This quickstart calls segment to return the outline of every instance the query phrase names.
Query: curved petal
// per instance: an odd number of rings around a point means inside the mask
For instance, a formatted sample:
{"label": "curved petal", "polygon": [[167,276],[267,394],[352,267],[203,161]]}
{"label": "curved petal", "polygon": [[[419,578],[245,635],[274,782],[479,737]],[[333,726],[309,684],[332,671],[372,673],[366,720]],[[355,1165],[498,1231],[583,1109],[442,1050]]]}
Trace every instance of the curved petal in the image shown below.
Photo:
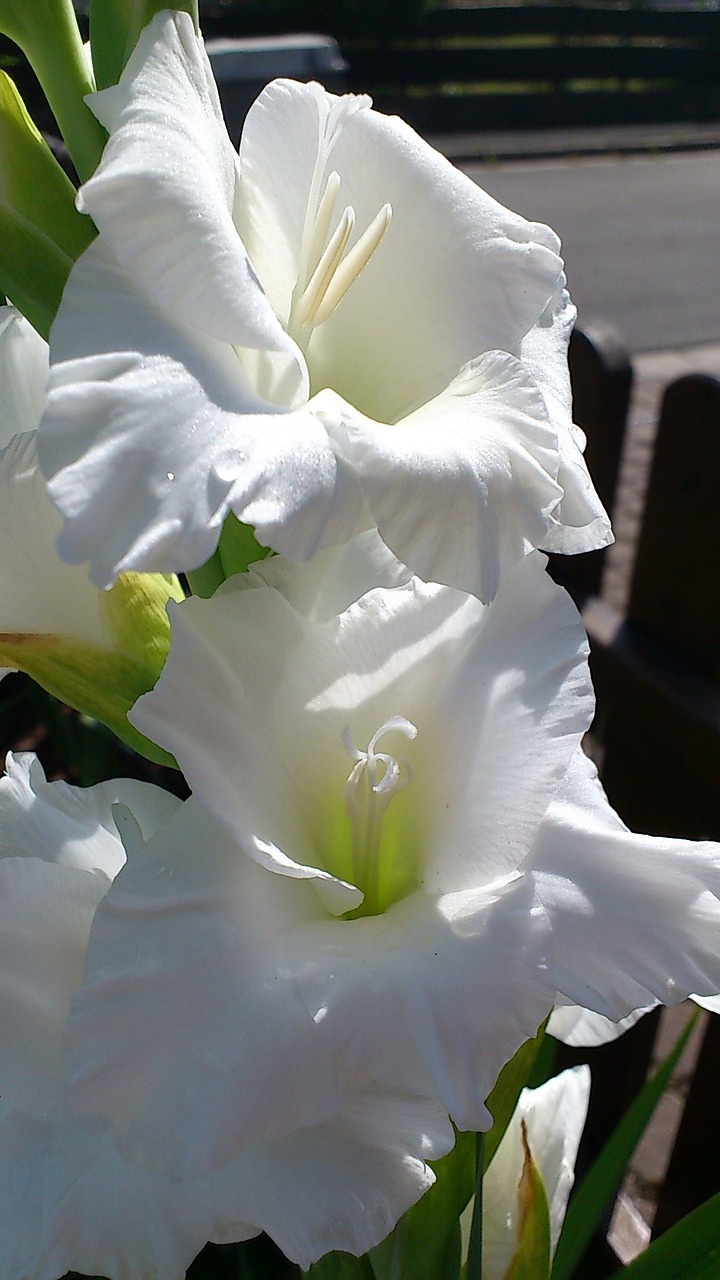
{"label": "curved petal", "polygon": [[159,787],[132,779],[116,779],[83,789],[60,781],[47,782],[40,761],[31,753],[8,754],[5,764],[6,773],[0,779],[0,857],[33,857],[65,867],[101,874],[105,882],[112,880],[125,862],[125,854],[118,834],[113,808],[119,803],[130,809],[146,838],[151,838],[182,803],[177,798]]}
{"label": "curved petal", "polygon": [[271,1235],[286,1256],[304,1269],[333,1249],[360,1256],[384,1239],[402,1215],[436,1180],[424,1161],[441,1157],[453,1146],[453,1132],[446,1117],[432,1103],[370,1089],[350,1095],[334,1122],[257,1144],[224,1173],[212,1179],[217,1214],[222,1215],[225,1205],[229,1220],[227,1238],[235,1239],[232,1226],[239,1208],[246,1220]]}
{"label": "curved petal", "polygon": [[55,544],[62,522],[47,494],[45,482],[38,466],[34,432],[27,432],[13,439],[0,454],[0,651],[4,635],[64,635],[104,649],[112,646],[102,595],[90,581],[84,568],[71,567],[61,562],[55,551]]}
{"label": "curved petal", "polygon": [[706,1009],[707,1011],[720,1014],[720,995],[714,995],[704,996],[692,995],[691,998],[702,1008]]}
{"label": "curved petal", "polygon": [[559,1006],[554,1009],[548,1022],[547,1031],[556,1039],[569,1046],[594,1048],[611,1042],[618,1038],[638,1022],[654,1005],[635,1010],[626,1017],[616,1022],[611,1021],[601,1015],[573,1005]]}
{"label": "curved petal", "polygon": [[[563,495],[556,479],[559,465],[557,436],[548,421],[543,398],[516,358],[498,350],[466,366],[443,393],[390,428],[349,416],[335,437],[338,448],[356,470],[380,534],[394,553],[425,581],[439,581],[489,601],[496,594],[502,573],[544,540],[552,513]],[[449,531],[447,512],[452,509],[452,525]]]}
{"label": "curved petal", "polygon": [[228,138],[212,73],[202,44],[187,13],[158,13],[142,33],[117,85],[89,97],[91,109],[110,134],[100,165],[80,192],[79,207],[93,218],[102,237],[135,282],[191,331],[201,331],[228,344],[290,351],[291,346],[261,289],[233,221],[236,187],[237,157]]}
{"label": "curved petal", "polygon": [[440,892],[468,889],[521,867],[525,854],[594,714],[594,696],[587,663],[587,639],[579,614],[567,593],[555,585],[544,570],[544,556],[531,555],[504,578],[495,601],[483,610],[483,620],[469,636],[465,651],[457,646],[451,662],[435,687],[436,707],[432,741],[432,785],[436,804],[424,814],[431,857],[428,861],[425,884]]}
{"label": "curved petal", "polygon": [[76,999],[66,1038],[73,1063],[69,1098],[74,1114],[108,1120],[125,1157],[182,1178],[227,1167],[241,1148],[262,1138],[276,1138],[337,1118],[347,1072],[378,1080],[380,1087],[437,1099],[462,1128],[488,1125],[484,1101],[502,1065],[545,1016],[554,997],[543,976],[544,921],[527,882],[435,900],[419,892],[381,916],[355,921],[329,921],[302,882],[268,874],[245,856],[192,800],[164,832],[130,859],[97,911],[87,957],[85,985]]}
{"label": "curved petal", "polygon": [[350,1092],[337,1121],[276,1140],[263,1141],[246,1150],[223,1173],[211,1178],[173,1181],[122,1160],[107,1133],[77,1124],[49,1125],[7,1111],[0,1118],[0,1262],[3,1276],[51,1280],[70,1270],[122,1280],[178,1280],[208,1239],[229,1244],[266,1230],[289,1257],[307,1268],[328,1250],[343,1249],[361,1254],[378,1242],[435,1179],[424,1160],[441,1156],[452,1146],[453,1134],[446,1118],[429,1102],[358,1088]]}
{"label": "curved petal", "polygon": [[129,860],[97,912],[86,960],[85,979],[68,1025],[67,1043],[71,1061],[69,1104],[75,1114],[111,1120],[120,1151],[134,1162],[186,1178],[227,1166],[242,1147],[263,1137],[278,1135],[332,1118],[340,1108],[337,1072],[298,993],[287,949],[287,935],[300,923],[322,912],[304,885],[260,870],[192,799],[146,847],[130,821],[123,826]]}
{"label": "curved petal", "polygon": [[250,387],[233,347],[185,331],[146,299],[97,241],[78,262],[68,284],[52,337],[53,365],[47,411],[37,435],[38,454],[50,493],[67,520],[57,547],[70,564],[90,558],[92,579],[106,587],[125,569],[172,571],[197,567],[213,554],[227,510],[257,527],[259,539],[304,560],[321,544],[367,526],[361,494],[347,468],[336,459],[321,420],[307,409],[284,413],[260,398]]}
{"label": "curved petal", "polygon": [[39,422],[45,400],[49,364],[47,343],[40,337],[21,313],[13,306],[1,306],[0,311],[0,441],[0,448],[4,447],[14,435],[35,430]]}
{"label": "curved petal", "polygon": [[562,271],[555,234],[504,209],[398,119],[369,110],[369,99],[338,99],[318,87],[279,80],[266,88],[248,113],[240,146],[242,199],[237,218],[252,259],[280,317],[286,319],[297,274],[305,214],[317,164],[320,192],[331,171],[339,174],[338,210],[353,207],[359,236],[387,203],[392,206],[392,222],[383,242],[329,319],[313,332],[308,355],[314,389],[329,386],[371,418],[391,423],[442,391],[465,363],[489,349],[515,350],[554,294]]}
{"label": "curved petal", "polygon": [[557,479],[563,491],[563,497],[551,514],[547,535],[540,544],[544,550],[569,554],[589,551],[609,544],[613,541],[610,521],[596,493],[584,459],[585,436],[572,422],[572,399],[568,362],[568,345],[577,314],[566,290],[561,289],[533,328],[524,338],[520,347],[520,358],[542,392],[550,419],[557,432],[560,460]]}
{"label": "curved petal", "polygon": [[552,946],[548,956],[548,975],[564,998],[616,1021],[656,1000],[671,1006],[690,994],[715,995],[720,988],[720,955],[717,944],[720,916],[720,845],[631,834],[608,804],[592,763],[578,750],[562,787],[549,809],[527,861],[552,927]]}
{"label": "curved petal", "polygon": [[85,951],[95,910],[125,859],[113,818],[113,806],[119,802],[132,806],[147,833],[151,834],[180,803],[160,789],[134,780],[119,780],[83,790],[60,782],[47,783],[40,763],[33,755],[7,756],[7,773],[0,780],[0,1018],[5,1032],[0,1055],[0,1090],[5,1101],[43,1118],[55,1111],[63,1081],[62,1034],[74,993],[80,984]]}
{"label": "curved petal", "polygon": [[107,878],[71,868],[54,865],[35,857],[4,857],[0,863],[0,1017],[4,1031],[0,1059],[0,1088],[4,1101],[42,1119],[52,1115],[58,1104],[63,1082],[62,1035],[72,996],[81,983],[84,952],[96,907],[108,888]]}
{"label": "curved petal", "polygon": [[546,923],[527,880],[512,879],[494,889],[469,891],[434,899],[421,890],[379,915],[353,921],[326,921],[306,926],[299,937],[295,963],[298,985],[330,1053],[339,1054],[345,1064],[392,1087],[436,1097],[460,1129],[486,1130],[492,1122],[484,1103],[502,1067],[524,1041],[535,1034],[554,996],[545,982],[543,967]]}
{"label": "curved petal", "polygon": [[123,1162],[107,1136],[89,1126],[44,1124],[12,1112],[0,1119],[0,1214],[0,1261],[7,1261],[2,1274],[14,1279],[53,1280],[69,1271],[105,1276],[112,1280],[178,1280],[207,1241],[213,1222],[210,1186],[200,1181],[172,1182]]}
{"label": "curved petal", "polygon": [[380,538],[376,530],[367,530],[344,544],[321,551],[305,564],[295,564],[281,556],[270,557],[251,565],[247,576],[237,578],[234,585],[253,589],[267,585],[281,593],[296,611],[316,623],[328,622],[376,587],[390,587],[407,585],[412,575],[409,569],[392,554]]}

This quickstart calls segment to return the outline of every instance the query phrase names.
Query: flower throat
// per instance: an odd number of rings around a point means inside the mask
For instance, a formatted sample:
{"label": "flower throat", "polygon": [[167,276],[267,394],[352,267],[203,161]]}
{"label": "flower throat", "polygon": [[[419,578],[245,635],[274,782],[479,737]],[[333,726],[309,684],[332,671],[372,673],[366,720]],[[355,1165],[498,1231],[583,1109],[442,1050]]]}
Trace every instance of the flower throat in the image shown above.
{"label": "flower throat", "polygon": [[346,752],[354,763],[345,783],[344,794],[345,809],[351,824],[353,881],[364,893],[363,903],[351,916],[364,916],[378,914],[407,892],[409,867],[404,859],[397,860],[392,841],[382,841],[385,815],[394,798],[409,786],[413,779],[413,770],[408,760],[376,749],[382,739],[391,732],[398,732],[411,742],[417,735],[417,727],[403,716],[394,716],[382,724],[370,739],[366,751],[358,750],[353,743],[349,728],[343,730],[342,739]]}

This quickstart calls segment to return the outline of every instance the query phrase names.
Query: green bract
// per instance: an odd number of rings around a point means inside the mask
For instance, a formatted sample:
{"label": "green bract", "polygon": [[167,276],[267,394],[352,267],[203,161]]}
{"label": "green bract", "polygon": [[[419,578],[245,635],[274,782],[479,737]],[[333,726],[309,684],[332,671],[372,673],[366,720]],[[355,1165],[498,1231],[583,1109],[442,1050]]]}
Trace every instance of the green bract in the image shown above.
{"label": "green bract", "polygon": [[0,72],[0,263],[0,288],[23,312],[43,336],[47,336],[72,264],[93,239],[95,232],[92,222],[75,209],[75,190],[33,123],[13,82],[5,73]]}
{"label": "green bract", "polygon": [[192,17],[196,30],[198,29],[198,0],[177,0],[171,7],[166,0],[93,0],[90,6],[90,30],[93,64],[98,89],[103,89],[117,82],[142,30],[151,20],[156,13],[169,7],[186,12]]}

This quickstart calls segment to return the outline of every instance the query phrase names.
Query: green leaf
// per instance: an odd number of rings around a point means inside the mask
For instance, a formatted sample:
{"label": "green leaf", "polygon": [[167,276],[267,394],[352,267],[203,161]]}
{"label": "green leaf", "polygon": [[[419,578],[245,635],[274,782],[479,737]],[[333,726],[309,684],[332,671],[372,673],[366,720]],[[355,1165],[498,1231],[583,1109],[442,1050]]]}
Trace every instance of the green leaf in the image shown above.
{"label": "green leaf", "polygon": [[616,1193],[626,1167],[664,1091],[693,1030],[697,1017],[697,1012],[691,1019],[665,1061],[637,1095],[594,1163],[570,1203],[559,1242],[552,1272],[552,1280],[570,1280],[597,1226]]}
{"label": "green leaf", "polygon": [[75,208],[75,189],[31,119],[13,81],[4,72],[0,72],[0,197],[10,205],[25,219],[37,227],[72,260],[76,260],[96,235],[92,221]]}
{"label": "green leaf", "polygon": [[518,1247],[506,1274],[505,1280],[548,1280],[550,1272],[550,1221],[548,1199],[541,1173],[533,1157],[528,1143],[526,1123],[523,1119],[521,1133],[524,1150],[524,1167],[517,1193],[522,1206],[522,1213]]}
{"label": "green leaf", "polygon": [[720,1192],[656,1240],[652,1245],[630,1264],[616,1273],[612,1280],[716,1280],[720,1274]]}
{"label": "green leaf", "polygon": [[369,1254],[375,1280],[450,1280],[459,1274],[461,1255],[459,1217],[472,1195],[475,1183],[475,1134],[458,1133],[454,1149],[432,1166],[436,1176],[436,1182],[417,1204],[407,1211],[391,1234]]}
{"label": "green leaf", "polygon": [[225,520],[219,541],[218,550],[225,579],[237,574],[246,572],[250,564],[267,558],[272,552],[258,542],[251,526],[240,522],[234,514],[230,513]]}
{"label": "green leaf", "polygon": [[487,1106],[493,1118],[493,1126],[485,1136],[484,1149],[484,1167],[487,1169],[500,1143],[517,1104],[520,1093],[530,1078],[538,1055],[545,1039],[545,1023],[543,1023],[535,1037],[525,1042],[502,1070],[494,1087],[487,1100]]}
{"label": "green leaf", "polygon": [[308,1280],[374,1280],[372,1267],[367,1257],[357,1258],[349,1254],[341,1252],[333,1252],[328,1254],[312,1266],[309,1271],[300,1273]]}
{"label": "green leaf", "polygon": [[72,264],[72,259],[65,253],[41,230],[5,201],[0,198],[0,291],[16,305],[40,334],[47,340]]}
{"label": "green leaf", "polygon": [[117,83],[143,29],[159,11],[170,8],[190,13],[197,31],[199,29],[198,8],[197,0],[175,0],[174,4],[164,0],[90,0],[90,39],[94,69],[98,90]]}

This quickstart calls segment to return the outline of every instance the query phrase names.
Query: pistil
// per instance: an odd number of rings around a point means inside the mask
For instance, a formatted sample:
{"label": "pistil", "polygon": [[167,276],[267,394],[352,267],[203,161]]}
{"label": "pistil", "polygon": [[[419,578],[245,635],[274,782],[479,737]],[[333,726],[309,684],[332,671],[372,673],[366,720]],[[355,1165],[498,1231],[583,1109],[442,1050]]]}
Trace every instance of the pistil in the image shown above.
{"label": "pistil", "polygon": [[365,751],[359,750],[353,744],[348,727],[343,730],[342,739],[347,754],[355,762],[344,786],[344,801],[352,829],[352,857],[354,881],[364,892],[362,915],[375,914],[380,910],[380,883],[382,832],[384,815],[393,798],[411,783],[414,775],[409,761],[376,749],[382,738],[395,730],[411,741],[417,736],[417,727],[401,715],[387,720],[372,736]]}

